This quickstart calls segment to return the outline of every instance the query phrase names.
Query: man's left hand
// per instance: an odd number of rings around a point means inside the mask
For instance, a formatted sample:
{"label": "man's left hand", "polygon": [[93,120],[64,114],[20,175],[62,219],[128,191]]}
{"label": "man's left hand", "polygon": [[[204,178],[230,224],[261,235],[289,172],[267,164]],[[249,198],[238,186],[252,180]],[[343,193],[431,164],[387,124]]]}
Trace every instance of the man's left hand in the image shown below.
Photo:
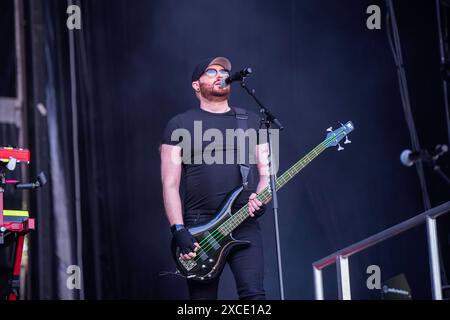
{"label": "man's left hand", "polygon": [[252,193],[249,198],[248,207],[248,211],[250,216],[253,217],[258,217],[262,215],[265,211],[266,205],[261,202],[257,199],[257,195],[256,193]]}

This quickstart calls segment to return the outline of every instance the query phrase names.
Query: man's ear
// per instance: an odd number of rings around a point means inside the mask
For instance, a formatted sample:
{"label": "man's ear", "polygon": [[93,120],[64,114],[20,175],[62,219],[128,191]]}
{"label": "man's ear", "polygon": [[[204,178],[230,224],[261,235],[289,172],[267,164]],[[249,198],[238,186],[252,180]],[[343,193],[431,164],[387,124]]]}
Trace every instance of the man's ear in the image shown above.
{"label": "man's ear", "polygon": [[192,86],[194,90],[194,91],[199,92],[200,90],[200,86],[198,81],[194,81],[193,83],[192,81]]}

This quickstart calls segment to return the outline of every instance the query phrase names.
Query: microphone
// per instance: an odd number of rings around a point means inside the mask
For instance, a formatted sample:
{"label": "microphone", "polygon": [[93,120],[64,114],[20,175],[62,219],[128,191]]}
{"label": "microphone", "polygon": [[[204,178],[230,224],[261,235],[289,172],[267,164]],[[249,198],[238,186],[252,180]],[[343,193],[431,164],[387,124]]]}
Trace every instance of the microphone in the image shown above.
{"label": "microphone", "polygon": [[221,80],[220,82],[220,86],[223,88],[224,88],[233,82],[237,81],[241,81],[246,78],[246,77],[252,73],[252,69],[250,68],[245,68],[240,71],[233,74],[226,78]]}
{"label": "microphone", "polygon": [[17,183],[15,186],[16,189],[20,190],[35,189],[37,187],[36,183]]}
{"label": "microphone", "polygon": [[15,188],[20,190],[33,189],[39,188],[43,186],[47,183],[47,179],[43,171],[38,176],[36,180],[36,182],[28,183],[17,183],[15,186]]}
{"label": "microphone", "polygon": [[402,164],[409,167],[411,166],[416,162],[422,160],[429,162],[427,161],[434,161],[444,154],[449,150],[448,146],[444,144],[442,145],[440,145],[440,144],[436,146],[432,155],[429,154],[427,150],[413,151],[409,149],[404,150],[401,154],[400,156],[400,160]]}
{"label": "microphone", "polygon": [[412,166],[415,162],[419,161],[422,157],[421,153],[417,151],[414,151],[414,152],[409,149],[407,149],[403,151],[400,156],[400,160],[402,164],[408,167]]}

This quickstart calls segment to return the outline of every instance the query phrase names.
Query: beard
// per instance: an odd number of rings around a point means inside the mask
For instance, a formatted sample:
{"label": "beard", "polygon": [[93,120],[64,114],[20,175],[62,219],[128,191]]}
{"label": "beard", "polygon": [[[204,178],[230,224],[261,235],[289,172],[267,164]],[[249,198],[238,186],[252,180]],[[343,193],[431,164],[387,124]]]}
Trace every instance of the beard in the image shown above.
{"label": "beard", "polygon": [[231,91],[230,86],[223,88],[214,84],[210,84],[204,83],[199,82],[200,92],[202,96],[206,99],[210,101],[218,102],[227,100],[229,98]]}

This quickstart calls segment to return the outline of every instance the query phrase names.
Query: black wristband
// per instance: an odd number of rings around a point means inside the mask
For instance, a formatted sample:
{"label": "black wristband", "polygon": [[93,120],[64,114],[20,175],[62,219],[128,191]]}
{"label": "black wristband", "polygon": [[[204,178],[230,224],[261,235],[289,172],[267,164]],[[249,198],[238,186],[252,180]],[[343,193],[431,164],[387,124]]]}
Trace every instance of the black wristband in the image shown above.
{"label": "black wristband", "polygon": [[184,224],[175,224],[171,226],[170,229],[172,233],[172,234],[176,232],[177,231],[182,230],[180,229],[185,229],[185,228]]}

